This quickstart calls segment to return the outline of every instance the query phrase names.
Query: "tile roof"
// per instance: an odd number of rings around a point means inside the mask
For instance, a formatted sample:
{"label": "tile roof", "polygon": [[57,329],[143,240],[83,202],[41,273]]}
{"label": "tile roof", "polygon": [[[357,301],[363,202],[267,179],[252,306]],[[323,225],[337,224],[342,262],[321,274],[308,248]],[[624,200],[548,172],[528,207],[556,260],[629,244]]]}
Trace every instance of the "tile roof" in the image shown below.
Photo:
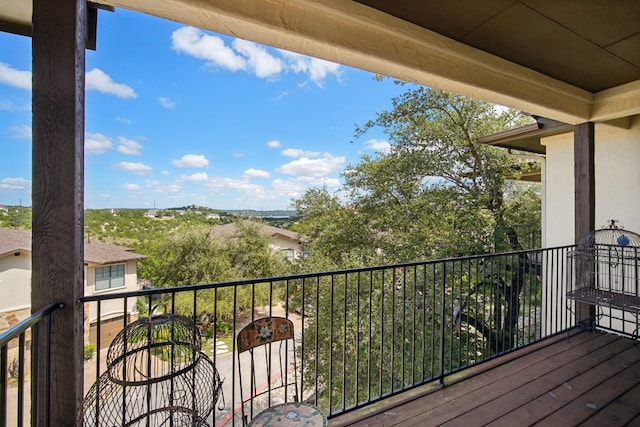
{"label": "tile roof", "polygon": [[[278,235],[294,241],[304,240],[297,233],[284,229],[264,224],[258,224],[262,234],[268,237],[272,237]],[[209,234],[212,238],[229,237],[236,235],[239,227],[234,223],[229,223],[227,224],[219,225],[211,228]]]}
{"label": "tile roof", "polygon": [[[84,262],[95,264],[108,264],[118,262],[132,261],[146,258],[146,256],[135,253],[129,248],[94,240],[84,242]],[[32,233],[28,230],[19,230],[7,228],[0,228],[0,257],[11,253],[20,252],[31,252]]]}

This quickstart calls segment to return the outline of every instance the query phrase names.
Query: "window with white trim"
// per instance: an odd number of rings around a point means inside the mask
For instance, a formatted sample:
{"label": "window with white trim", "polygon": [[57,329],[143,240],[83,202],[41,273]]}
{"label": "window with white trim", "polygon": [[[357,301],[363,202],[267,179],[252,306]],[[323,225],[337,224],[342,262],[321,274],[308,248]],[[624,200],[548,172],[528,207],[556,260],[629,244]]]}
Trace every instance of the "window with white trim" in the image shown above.
{"label": "window with white trim", "polygon": [[119,265],[115,265],[103,267],[97,267],[95,271],[95,291],[124,287],[125,285],[125,265],[120,263]]}
{"label": "window with white trim", "polygon": [[294,262],[295,258],[295,253],[294,249],[288,248],[283,248],[285,249],[281,249],[281,252],[289,262]]}

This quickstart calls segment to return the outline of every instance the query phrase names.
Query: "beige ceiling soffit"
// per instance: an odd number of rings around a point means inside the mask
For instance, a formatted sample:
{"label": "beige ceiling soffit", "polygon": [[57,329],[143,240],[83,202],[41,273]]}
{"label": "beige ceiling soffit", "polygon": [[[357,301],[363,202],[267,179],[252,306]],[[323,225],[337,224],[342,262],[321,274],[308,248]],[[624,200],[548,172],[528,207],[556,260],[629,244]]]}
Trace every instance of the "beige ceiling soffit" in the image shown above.
{"label": "beige ceiling soffit", "polygon": [[598,122],[611,120],[623,117],[627,117],[640,114],[640,80],[639,80],[599,92],[595,94],[591,116],[591,121]]}
{"label": "beige ceiling soffit", "polygon": [[380,12],[349,0],[105,0],[100,2],[134,10],[217,32],[289,50],[413,82],[501,104],[534,114],[573,124],[588,121],[593,95],[588,92]]}

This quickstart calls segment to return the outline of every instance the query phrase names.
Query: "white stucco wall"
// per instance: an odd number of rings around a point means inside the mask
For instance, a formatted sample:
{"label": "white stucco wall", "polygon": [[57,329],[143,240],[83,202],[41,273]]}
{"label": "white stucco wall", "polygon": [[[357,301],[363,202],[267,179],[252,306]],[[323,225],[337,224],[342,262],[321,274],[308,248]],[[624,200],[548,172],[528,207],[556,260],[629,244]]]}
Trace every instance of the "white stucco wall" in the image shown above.
{"label": "white stucco wall", "polygon": [[277,236],[272,236],[270,241],[270,245],[273,249],[277,251],[285,249],[294,249],[294,258],[298,258],[301,254],[301,247],[299,243],[283,237]]}
{"label": "white stucco wall", "polygon": [[[85,268],[85,295],[90,295],[121,292],[132,291],[138,289],[137,280],[137,265],[135,261],[131,261],[125,264],[125,285],[122,287],[95,291],[95,268],[103,266],[89,266]],[[116,299],[103,301],[100,308],[102,320],[123,315],[124,304],[122,299]],[[97,303],[89,303],[88,321],[93,322],[97,319]],[[127,305],[127,312],[130,313],[135,309],[135,299],[131,299]]]}
{"label": "white stucco wall", "polygon": [[[18,256],[13,255],[0,258],[0,313],[22,309],[30,307],[31,301],[31,254],[22,254]],[[102,293],[112,293],[137,290],[137,265],[135,261],[131,261],[125,264],[125,286],[101,291],[94,292],[95,278],[95,266],[85,267],[85,295],[90,295]],[[123,315],[123,300],[104,301],[101,305],[101,314],[103,319]],[[89,320],[95,321],[97,313],[97,303],[89,303]],[[127,312],[130,313],[135,310],[135,298],[128,301]]]}
{"label": "white stucco wall", "polygon": [[[604,227],[610,219],[618,219],[628,230],[640,232],[640,116],[631,119],[630,129],[621,129],[599,124],[595,125],[595,156],[596,206],[595,218],[596,228]],[[549,247],[574,243],[574,197],[573,132],[548,138],[542,140],[547,152],[543,178],[545,182],[543,193],[545,209],[543,215],[543,246]]]}
{"label": "white stucco wall", "polygon": [[30,307],[31,295],[31,255],[26,253],[20,253],[20,256],[10,255],[0,259],[0,312],[13,311]]}
{"label": "white stucco wall", "polygon": [[[640,233],[640,117],[636,117],[631,120],[629,130],[596,124],[595,129],[595,215],[596,230],[606,225],[610,219],[617,219],[626,229]],[[546,159],[543,171],[543,248],[574,244],[574,191],[573,132],[544,139],[542,143],[546,146]],[[543,279],[543,312],[547,313],[545,328],[558,321],[550,317],[558,305],[570,304],[565,300],[566,289],[561,285],[566,277],[553,274]],[[619,311],[612,310],[599,320],[601,325],[629,333],[633,331],[636,325],[634,316],[627,313],[627,321],[610,321],[609,316],[623,317]],[[561,326],[569,326],[572,321],[572,316],[560,321]],[[562,283],[548,283],[557,281],[562,279]],[[546,292],[553,288],[555,292]]]}

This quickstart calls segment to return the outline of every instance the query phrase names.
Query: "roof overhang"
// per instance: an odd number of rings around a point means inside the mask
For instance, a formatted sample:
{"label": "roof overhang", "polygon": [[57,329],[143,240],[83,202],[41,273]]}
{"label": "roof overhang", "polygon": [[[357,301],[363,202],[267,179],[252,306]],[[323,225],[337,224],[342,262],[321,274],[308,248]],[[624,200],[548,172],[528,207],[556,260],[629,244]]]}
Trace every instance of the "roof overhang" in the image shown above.
{"label": "roof overhang", "polygon": [[[32,0],[12,0],[0,5],[0,31],[12,33],[25,36],[31,36],[32,30],[32,11],[33,5]],[[87,32],[85,41],[87,49],[95,50],[97,42],[97,31],[98,9],[113,11],[112,7],[91,2],[87,2]]]}
{"label": "roof overhang", "polygon": [[536,117],[536,123],[508,130],[479,138],[477,142],[485,144],[492,145],[514,150],[537,154],[546,154],[546,147],[541,142],[542,138],[569,132],[573,132],[573,126],[568,124],[555,121],[549,119]]}

